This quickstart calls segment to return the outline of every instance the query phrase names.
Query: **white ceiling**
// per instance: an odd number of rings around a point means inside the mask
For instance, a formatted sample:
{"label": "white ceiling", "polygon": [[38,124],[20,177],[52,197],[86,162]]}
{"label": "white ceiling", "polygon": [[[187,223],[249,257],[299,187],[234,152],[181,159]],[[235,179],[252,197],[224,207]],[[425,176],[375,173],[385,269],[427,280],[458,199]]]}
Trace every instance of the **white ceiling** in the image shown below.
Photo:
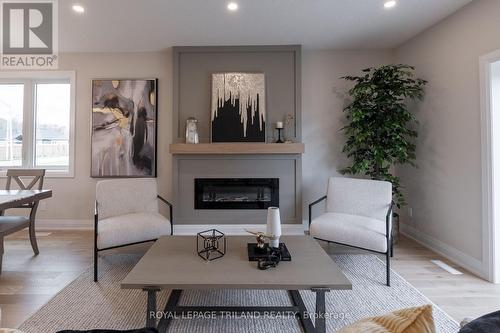
{"label": "white ceiling", "polygon": [[[398,0],[398,5],[390,10],[383,9],[384,0],[235,0],[240,5],[237,13],[226,10],[227,0],[64,0],[59,2],[59,27],[60,41],[59,48],[61,52],[135,52],[161,50],[174,45],[240,45],[263,44],[301,44],[306,48],[337,49],[378,49],[395,47],[459,9],[472,0]],[[77,14],[70,8],[76,3],[84,5],[85,14]]]}

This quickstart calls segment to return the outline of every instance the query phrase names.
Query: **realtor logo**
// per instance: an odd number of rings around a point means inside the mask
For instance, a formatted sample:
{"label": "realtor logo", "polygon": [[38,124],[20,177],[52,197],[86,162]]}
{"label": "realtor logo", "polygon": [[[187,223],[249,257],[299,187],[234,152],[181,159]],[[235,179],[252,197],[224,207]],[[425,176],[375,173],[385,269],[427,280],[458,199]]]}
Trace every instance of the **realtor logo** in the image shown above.
{"label": "realtor logo", "polygon": [[5,69],[52,69],[57,68],[57,0],[41,0],[35,1],[23,0],[0,0],[1,10],[1,55],[0,68]]}

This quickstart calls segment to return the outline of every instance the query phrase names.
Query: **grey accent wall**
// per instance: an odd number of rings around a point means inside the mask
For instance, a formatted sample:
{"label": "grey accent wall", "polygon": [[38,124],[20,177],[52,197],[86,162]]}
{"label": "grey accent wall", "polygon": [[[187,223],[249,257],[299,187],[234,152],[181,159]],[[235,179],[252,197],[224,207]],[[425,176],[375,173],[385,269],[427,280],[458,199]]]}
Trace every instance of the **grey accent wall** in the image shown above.
{"label": "grey accent wall", "polygon": [[[296,45],[284,46],[173,47],[173,142],[184,142],[185,122],[188,117],[198,118],[198,128],[201,142],[209,142],[210,132],[211,82],[211,74],[222,72],[257,72],[265,74],[266,86],[266,125],[267,141],[272,142],[276,140],[274,125],[277,121],[283,121],[287,115],[294,115],[294,120],[288,138],[297,142],[301,142],[301,47]],[[264,224],[266,220],[266,210],[194,210],[194,178],[279,178],[280,207],[282,223],[293,224],[302,224],[301,171],[302,155],[227,155],[223,156],[205,155],[179,155],[173,157],[173,188],[175,208],[175,221],[179,224]]]}
{"label": "grey accent wall", "polygon": [[294,115],[293,140],[300,142],[301,138],[300,120],[301,98],[300,100],[301,80],[300,70],[301,66],[301,47],[296,45],[291,46],[240,46],[206,47],[174,47],[174,89],[173,98],[174,142],[183,142],[185,133],[185,122],[188,117],[195,117],[199,122],[199,133],[201,142],[209,142],[210,132],[211,74],[221,72],[252,72],[265,73],[266,87],[266,103],[267,115],[266,124],[267,142],[272,141],[277,134],[274,129],[274,123],[281,121],[289,114]]}

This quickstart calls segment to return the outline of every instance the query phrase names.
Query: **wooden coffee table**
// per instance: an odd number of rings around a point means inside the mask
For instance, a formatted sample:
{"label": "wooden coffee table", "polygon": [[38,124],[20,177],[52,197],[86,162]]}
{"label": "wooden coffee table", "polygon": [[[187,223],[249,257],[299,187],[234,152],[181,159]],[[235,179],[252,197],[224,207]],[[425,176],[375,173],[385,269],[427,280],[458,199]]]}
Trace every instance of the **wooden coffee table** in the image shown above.
{"label": "wooden coffee table", "polygon": [[[257,270],[257,263],[248,261],[247,252],[247,242],[254,242],[255,238],[243,236],[227,236],[227,251],[224,257],[213,261],[207,262],[198,256],[196,250],[196,236],[169,236],[159,238],[121,283],[122,289],[141,289],[147,292],[146,326],[158,328],[159,332],[165,332],[174,316],[191,312],[202,313],[245,313],[250,311],[256,313],[282,312],[295,314],[306,333],[319,332],[324,333],[326,329],[325,316],[325,293],[331,290],[345,290],[353,288],[351,284],[334,261],[330,258],[315,240],[309,236],[284,236],[280,241],[286,244],[292,256],[292,261],[279,263],[277,267],[266,270]],[[243,306],[239,307],[229,306],[179,306],[178,302],[183,290],[192,290],[194,289],[239,289],[262,290],[285,290],[289,293],[292,305],[276,306]],[[163,315],[158,323],[153,314],[156,313],[156,294],[163,289],[172,290],[164,310],[168,315]],[[314,314],[309,314],[298,290],[312,290],[316,296],[316,308]],[[310,319],[313,315],[315,319],[315,327]]]}

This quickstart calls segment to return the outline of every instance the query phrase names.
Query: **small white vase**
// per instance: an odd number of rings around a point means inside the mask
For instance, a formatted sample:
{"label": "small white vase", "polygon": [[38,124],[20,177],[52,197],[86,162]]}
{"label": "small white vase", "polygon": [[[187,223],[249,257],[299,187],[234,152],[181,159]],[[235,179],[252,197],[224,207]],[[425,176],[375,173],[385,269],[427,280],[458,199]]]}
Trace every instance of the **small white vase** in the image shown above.
{"label": "small white vase", "polygon": [[281,227],[280,212],[278,207],[269,207],[267,215],[267,234],[272,236],[270,239],[270,246],[274,248],[279,248],[279,241],[281,234]]}

